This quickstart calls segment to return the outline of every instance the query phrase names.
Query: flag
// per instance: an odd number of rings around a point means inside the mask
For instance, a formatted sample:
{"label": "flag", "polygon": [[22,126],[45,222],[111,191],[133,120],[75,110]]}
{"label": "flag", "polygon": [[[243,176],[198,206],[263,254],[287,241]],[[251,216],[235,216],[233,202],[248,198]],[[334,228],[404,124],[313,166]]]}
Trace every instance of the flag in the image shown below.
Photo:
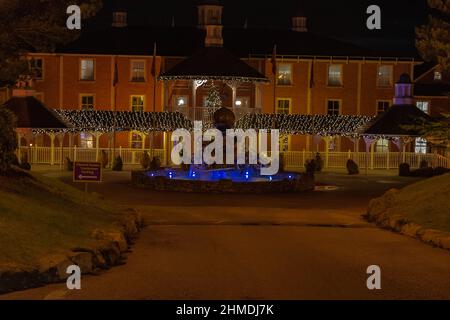
{"label": "flag", "polygon": [[314,60],[311,65],[310,73],[311,71],[310,78],[310,88],[313,88],[315,86],[314,73]]}
{"label": "flag", "polygon": [[157,47],[156,42],[154,43],[153,58],[151,72],[152,76],[155,77],[156,77],[156,55]]}
{"label": "flag", "polygon": [[273,50],[271,62],[272,64],[272,73],[275,77],[276,76],[277,70],[276,55],[277,57],[277,46],[275,43]]}
{"label": "flag", "polygon": [[118,70],[117,57],[115,60],[114,72],[113,85],[115,87],[116,87],[118,83],[119,79]]}

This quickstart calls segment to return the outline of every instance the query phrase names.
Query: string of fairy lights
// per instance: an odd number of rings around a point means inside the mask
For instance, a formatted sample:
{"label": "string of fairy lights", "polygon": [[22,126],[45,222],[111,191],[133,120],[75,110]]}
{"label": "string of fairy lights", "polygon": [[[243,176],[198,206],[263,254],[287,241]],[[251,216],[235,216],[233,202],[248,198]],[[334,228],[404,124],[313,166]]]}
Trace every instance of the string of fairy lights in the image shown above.
{"label": "string of fairy lights", "polygon": [[[97,132],[106,133],[116,131],[137,131],[145,133],[158,132],[169,132],[179,129],[193,130],[193,122],[180,112],[153,112],[125,111],[81,110],[55,110],[58,116],[70,126],[65,129],[35,129],[35,133],[65,132],[69,133],[84,132]],[[298,134],[303,135],[307,134],[323,136],[330,136],[337,135],[351,137],[362,136],[361,129],[368,125],[374,118],[369,116],[343,115],[312,115],[290,114],[247,114],[235,123],[235,129],[253,129],[257,130],[264,129],[279,129],[281,134],[293,135]],[[211,124],[203,123],[203,129],[211,128]]]}

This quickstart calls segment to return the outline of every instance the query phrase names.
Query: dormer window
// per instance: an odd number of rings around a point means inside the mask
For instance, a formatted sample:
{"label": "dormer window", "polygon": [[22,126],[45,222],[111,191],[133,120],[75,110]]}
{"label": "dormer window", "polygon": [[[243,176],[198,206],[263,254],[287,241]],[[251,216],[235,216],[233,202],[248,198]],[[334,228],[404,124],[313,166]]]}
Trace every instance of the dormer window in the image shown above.
{"label": "dormer window", "polygon": [[434,81],[442,81],[442,72],[440,71],[435,71],[434,74]]}
{"label": "dormer window", "polygon": [[112,26],[115,27],[126,27],[127,25],[127,12],[120,11],[118,12],[113,12],[113,21]]}

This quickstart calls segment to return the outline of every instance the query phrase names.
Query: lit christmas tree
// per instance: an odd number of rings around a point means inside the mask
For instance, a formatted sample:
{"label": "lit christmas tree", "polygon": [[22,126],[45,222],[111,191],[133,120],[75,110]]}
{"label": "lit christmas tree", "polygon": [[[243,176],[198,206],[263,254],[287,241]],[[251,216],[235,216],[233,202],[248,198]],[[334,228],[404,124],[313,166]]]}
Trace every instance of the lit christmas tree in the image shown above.
{"label": "lit christmas tree", "polygon": [[213,84],[212,85],[208,92],[206,99],[206,106],[209,108],[218,108],[222,107],[222,101],[220,93],[218,88]]}

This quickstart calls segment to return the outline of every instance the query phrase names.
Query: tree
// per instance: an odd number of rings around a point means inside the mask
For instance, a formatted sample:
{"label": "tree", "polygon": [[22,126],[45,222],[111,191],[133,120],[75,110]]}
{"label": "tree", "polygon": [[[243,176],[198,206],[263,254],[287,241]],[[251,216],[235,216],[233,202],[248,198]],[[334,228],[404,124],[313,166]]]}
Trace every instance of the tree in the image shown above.
{"label": "tree", "polygon": [[83,19],[91,17],[101,8],[103,0],[9,0],[7,1],[0,1],[0,82],[14,83],[19,75],[26,74],[33,75],[30,60],[25,58],[27,53],[34,52],[54,52],[57,47],[72,41],[76,39],[79,35],[79,31],[68,30],[66,26],[66,21],[68,17],[66,12],[68,6],[75,4],[79,5],[82,11],[82,15]]}
{"label": "tree", "polygon": [[213,84],[210,88],[207,95],[206,100],[206,106],[209,108],[220,108],[222,105],[222,101],[220,93],[218,88]]}
{"label": "tree", "polygon": [[416,29],[416,46],[423,58],[427,61],[438,63],[444,72],[450,73],[450,0],[428,0],[428,6],[431,8],[432,12],[429,18],[428,24],[422,26]]}
{"label": "tree", "polygon": [[0,107],[0,173],[7,171],[15,158],[15,154],[14,153],[18,145],[16,132],[15,131],[15,125],[16,121],[15,117],[12,112],[7,109],[3,107]]}

